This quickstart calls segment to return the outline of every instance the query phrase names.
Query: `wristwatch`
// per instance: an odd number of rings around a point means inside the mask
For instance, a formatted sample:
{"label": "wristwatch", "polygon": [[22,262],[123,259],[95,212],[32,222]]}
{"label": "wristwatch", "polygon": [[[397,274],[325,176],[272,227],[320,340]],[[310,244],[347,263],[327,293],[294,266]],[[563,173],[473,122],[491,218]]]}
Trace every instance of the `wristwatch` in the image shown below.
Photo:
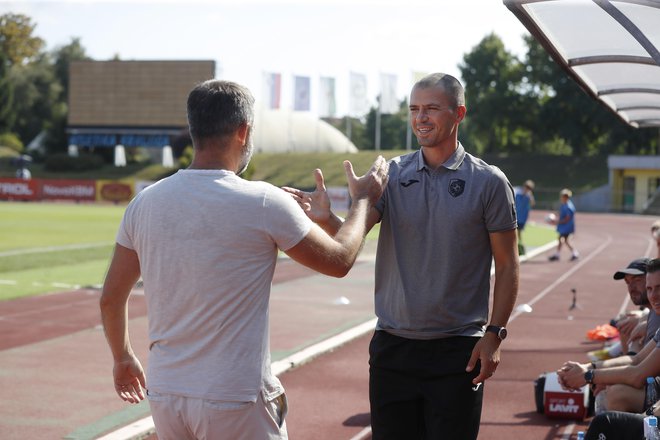
{"label": "wristwatch", "polygon": [[591,369],[588,369],[584,374],[584,379],[587,384],[591,384],[593,383],[594,373],[595,370]]}
{"label": "wristwatch", "polygon": [[496,334],[498,338],[502,341],[506,338],[508,333],[506,328],[502,326],[488,325],[486,328],[486,332],[491,332]]}

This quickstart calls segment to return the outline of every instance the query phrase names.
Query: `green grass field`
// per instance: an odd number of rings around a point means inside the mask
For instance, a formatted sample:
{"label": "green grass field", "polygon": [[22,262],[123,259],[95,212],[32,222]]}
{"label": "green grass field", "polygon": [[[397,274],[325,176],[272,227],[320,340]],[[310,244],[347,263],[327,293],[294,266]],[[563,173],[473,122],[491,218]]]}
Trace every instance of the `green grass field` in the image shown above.
{"label": "green grass field", "polygon": [[[42,294],[80,287],[101,285],[111,257],[115,234],[124,211],[125,206],[86,204],[0,202],[0,301],[19,297]],[[555,239],[556,235],[553,229],[544,225],[527,224],[523,237],[527,248],[540,246]],[[377,240],[378,230],[377,226],[368,235],[367,240]]]}
{"label": "green grass field", "polygon": [[112,251],[116,231],[124,211],[124,206],[51,203],[23,203],[1,202],[0,207],[0,300],[64,290],[77,286],[98,285],[102,283]]}

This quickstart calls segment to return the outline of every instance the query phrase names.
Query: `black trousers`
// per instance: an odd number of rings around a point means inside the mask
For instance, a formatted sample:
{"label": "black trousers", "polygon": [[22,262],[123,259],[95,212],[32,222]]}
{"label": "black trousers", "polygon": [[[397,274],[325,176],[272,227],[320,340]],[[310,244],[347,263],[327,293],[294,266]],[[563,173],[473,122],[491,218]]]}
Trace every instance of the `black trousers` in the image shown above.
{"label": "black trousers", "polygon": [[464,372],[478,337],[457,337],[429,340],[414,340],[395,336],[383,331],[376,331],[370,344],[370,393],[372,440],[379,440],[469,440],[477,438],[480,422],[484,385],[475,388],[471,380],[478,375],[479,365],[470,373]]}
{"label": "black trousers", "polygon": [[610,411],[599,415],[593,418],[585,436],[585,440],[640,440],[644,438],[644,415],[633,413]]}

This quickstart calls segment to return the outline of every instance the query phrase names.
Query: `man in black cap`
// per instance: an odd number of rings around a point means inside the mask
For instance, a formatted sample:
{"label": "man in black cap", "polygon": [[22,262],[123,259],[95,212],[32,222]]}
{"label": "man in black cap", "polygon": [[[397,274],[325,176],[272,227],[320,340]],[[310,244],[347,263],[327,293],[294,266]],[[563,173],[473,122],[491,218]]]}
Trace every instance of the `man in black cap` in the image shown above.
{"label": "man in black cap", "polygon": [[651,311],[650,312],[649,303],[646,292],[646,278],[648,258],[639,258],[630,262],[627,267],[616,272],[612,277],[616,280],[624,279],[627,286],[631,301],[634,305],[639,307],[639,310],[629,312],[621,316],[616,318],[616,325],[619,331],[623,353],[633,355],[639,351],[653,336],[660,325],[660,317]]}

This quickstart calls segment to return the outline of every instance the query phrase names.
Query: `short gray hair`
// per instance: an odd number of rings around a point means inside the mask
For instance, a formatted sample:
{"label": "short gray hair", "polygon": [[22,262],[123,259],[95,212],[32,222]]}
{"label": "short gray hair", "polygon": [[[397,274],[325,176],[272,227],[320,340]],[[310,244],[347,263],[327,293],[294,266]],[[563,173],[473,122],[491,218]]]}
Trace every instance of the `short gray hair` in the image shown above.
{"label": "short gray hair", "polygon": [[208,80],[199,84],[190,92],[187,102],[187,109],[189,129],[193,141],[216,137],[223,137],[233,133],[245,124],[252,125],[254,118],[254,99],[248,88],[233,82],[220,80]]}
{"label": "short gray hair", "polygon": [[414,88],[432,88],[437,87],[441,88],[449,99],[454,108],[461,105],[465,106],[465,98],[463,86],[461,84],[456,78],[448,74],[442,73],[433,73],[425,76],[415,83]]}

